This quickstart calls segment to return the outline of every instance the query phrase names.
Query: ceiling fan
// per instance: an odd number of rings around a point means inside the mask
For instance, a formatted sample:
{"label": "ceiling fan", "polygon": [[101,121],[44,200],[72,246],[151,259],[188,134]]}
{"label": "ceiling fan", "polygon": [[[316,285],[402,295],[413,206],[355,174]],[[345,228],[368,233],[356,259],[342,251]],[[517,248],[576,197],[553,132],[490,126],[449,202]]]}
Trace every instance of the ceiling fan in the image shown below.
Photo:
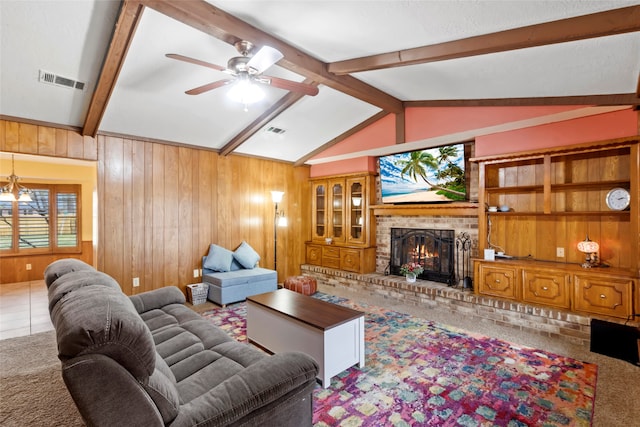
{"label": "ceiling fan", "polygon": [[[261,74],[284,57],[278,50],[268,46],[264,46],[255,54],[251,55],[254,45],[247,41],[238,41],[234,45],[241,56],[234,57],[229,60],[226,68],[221,66],[196,59],[177,54],[165,54],[170,58],[202,66],[230,74],[233,78],[219,80],[184,92],[190,95],[197,95],[233,83],[237,93],[235,98],[246,105],[258,100],[250,99],[252,94],[248,91],[258,89],[253,83],[265,84],[282,89],[296,92],[311,96],[317,95],[319,91],[315,85],[300,83],[285,79]],[[228,94],[233,98],[235,94]]]}

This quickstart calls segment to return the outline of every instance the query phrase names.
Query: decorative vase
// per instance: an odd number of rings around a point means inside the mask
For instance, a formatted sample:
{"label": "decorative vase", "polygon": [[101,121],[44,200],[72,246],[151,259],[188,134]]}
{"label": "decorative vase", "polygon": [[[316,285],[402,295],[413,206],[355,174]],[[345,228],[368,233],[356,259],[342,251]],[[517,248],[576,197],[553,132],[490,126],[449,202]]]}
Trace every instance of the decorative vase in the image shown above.
{"label": "decorative vase", "polygon": [[406,279],[406,281],[410,283],[414,283],[416,280],[417,275],[415,273],[411,272],[410,272],[405,275]]}

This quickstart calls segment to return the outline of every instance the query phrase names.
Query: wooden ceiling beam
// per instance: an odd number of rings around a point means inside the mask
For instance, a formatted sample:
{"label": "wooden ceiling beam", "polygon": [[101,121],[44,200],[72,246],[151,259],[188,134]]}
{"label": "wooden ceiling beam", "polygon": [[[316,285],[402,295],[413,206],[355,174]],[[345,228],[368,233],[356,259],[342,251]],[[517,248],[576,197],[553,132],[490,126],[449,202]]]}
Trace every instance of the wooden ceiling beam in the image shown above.
{"label": "wooden ceiling beam", "polygon": [[232,44],[239,40],[247,40],[259,47],[267,45],[279,50],[285,57],[278,62],[278,65],[312,80],[371,104],[389,112],[402,113],[402,101],[378,89],[350,76],[337,76],[327,72],[327,64],[282,41],[202,0],[192,1],[150,0],[140,0],[142,4],[172,18],[212,36]]}
{"label": "wooden ceiling beam", "polygon": [[144,8],[138,0],[125,0],[122,4],[108,51],[102,68],[101,73],[95,88],[82,129],[82,135],[95,137],[104,114],[129,48],[141,17]]}
{"label": "wooden ceiling beam", "polygon": [[405,112],[395,115],[395,134],[396,144],[401,144],[406,142],[406,121]]}
{"label": "wooden ceiling beam", "polygon": [[640,105],[640,97],[634,93],[627,94],[617,94],[595,95],[573,96],[545,97],[513,98],[477,99],[432,100],[416,101],[404,101],[405,108],[416,107],[467,107],[490,106],[511,106],[515,107],[524,106],[542,106],[565,105],[599,105],[603,106],[624,105]]}
{"label": "wooden ceiling beam", "polygon": [[587,39],[640,31],[640,6],[631,6],[622,8],[512,29],[448,42],[340,61],[328,64],[328,72],[339,75],[440,61],[514,50]]}
{"label": "wooden ceiling beam", "polygon": [[[228,155],[261,129],[265,125],[278,116],[284,111],[304,97],[306,95],[296,92],[289,92],[277,102],[239,133],[224,146],[220,150],[220,155],[224,156]],[[307,79],[303,83],[316,85],[318,84],[309,79]]]}

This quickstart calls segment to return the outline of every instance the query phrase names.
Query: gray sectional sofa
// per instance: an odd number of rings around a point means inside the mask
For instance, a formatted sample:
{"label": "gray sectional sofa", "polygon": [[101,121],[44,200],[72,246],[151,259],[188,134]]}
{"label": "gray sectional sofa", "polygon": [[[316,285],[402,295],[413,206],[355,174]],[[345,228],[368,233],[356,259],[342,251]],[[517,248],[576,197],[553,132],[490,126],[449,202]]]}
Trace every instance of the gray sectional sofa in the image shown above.
{"label": "gray sectional sofa", "polygon": [[258,263],[260,256],[246,242],[242,242],[234,252],[215,244],[211,244],[207,255],[202,260],[203,269],[202,280],[209,285],[207,299],[223,306],[227,304],[244,300],[250,296],[277,290],[277,271],[259,267]]}
{"label": "gray sectional sofa", "polygon": [[49,310],[55,328],[64,381],[84,420],[91,426],[308,426],[312,423],[312,390],[316,387],[317,363],[306,354],[293,352],[269,355],[247,344],[234,341],[223,331],[184,305],[185,296],[177,287],[167,287],[129,297],[123,294],[117,282],[109,276],[78,260],[67,259],[53,262],[44,272],[49,294]]}

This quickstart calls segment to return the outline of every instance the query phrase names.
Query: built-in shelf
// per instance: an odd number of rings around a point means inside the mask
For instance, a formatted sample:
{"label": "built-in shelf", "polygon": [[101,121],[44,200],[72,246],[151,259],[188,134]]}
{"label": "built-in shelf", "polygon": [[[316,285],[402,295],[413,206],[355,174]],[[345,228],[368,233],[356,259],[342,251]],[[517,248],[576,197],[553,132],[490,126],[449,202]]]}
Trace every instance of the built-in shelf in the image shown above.
{"label": "built-in shelf", "polygon": [[528,212],[524,211],[514,212],[516,211],[504,212],[499,211],[497,212],[487,212],[487,215],[512,216],[619,216],[624,217],[630,215],[630,211],[613,211],[577,211],[555,212],[546,213],[542,212]]}

